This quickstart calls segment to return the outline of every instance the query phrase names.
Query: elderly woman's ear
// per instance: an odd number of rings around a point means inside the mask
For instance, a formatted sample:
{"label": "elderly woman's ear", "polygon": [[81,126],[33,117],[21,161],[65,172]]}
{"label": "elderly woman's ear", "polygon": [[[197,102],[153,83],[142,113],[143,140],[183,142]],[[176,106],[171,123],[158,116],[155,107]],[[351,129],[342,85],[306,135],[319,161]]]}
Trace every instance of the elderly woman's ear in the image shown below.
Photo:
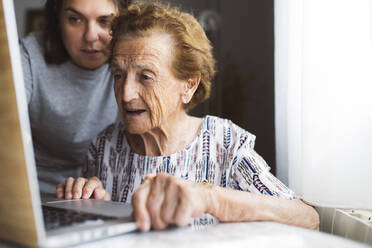
{"label": "elderly woman's ear", "polygon": [[202,76],[198,75],[194,77],[184,81],[183,84],[182,101],[184,104],[188,104],[191,100],[200,83],[201,77]]}

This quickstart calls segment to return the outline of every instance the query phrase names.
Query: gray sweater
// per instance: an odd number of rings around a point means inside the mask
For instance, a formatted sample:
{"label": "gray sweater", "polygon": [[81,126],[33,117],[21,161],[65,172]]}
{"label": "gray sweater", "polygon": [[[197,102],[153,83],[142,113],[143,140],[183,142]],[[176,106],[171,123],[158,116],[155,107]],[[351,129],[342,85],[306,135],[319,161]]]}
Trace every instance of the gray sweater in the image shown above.
{"label": "gray sweater", "polygon": [[40,187],[41,192],[48,193],[55,193],[55,188],[58,183],[63,183],[68,176],[76,177],[81,175],[81,169],[86,160],[87,149],[92,139],[104,128],[115,121],[118,113],[113,90],[113,78],[110,72],[109,66],[105,64],[95,70],[84,70],[69,62],[59,65],[50,65],[45,62],[40,44],[40,34],[32,34],[21,41],[21,50],[24,78],[29,110],[29,114]]}

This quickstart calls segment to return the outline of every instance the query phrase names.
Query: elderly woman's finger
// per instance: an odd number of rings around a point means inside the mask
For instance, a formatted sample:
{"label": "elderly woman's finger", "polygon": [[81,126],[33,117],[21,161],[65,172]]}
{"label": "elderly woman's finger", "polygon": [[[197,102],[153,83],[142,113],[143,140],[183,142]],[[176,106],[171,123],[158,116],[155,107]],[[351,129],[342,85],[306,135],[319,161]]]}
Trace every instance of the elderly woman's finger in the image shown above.
{"label": "elderly woman's finger", "polygon": [[149,179],[154,179],[152,178],[156,177],[156,174],[147,174],[145,178],[145,181]]}
{"label": "elderly woman's finger", "polygon": [[138,228],[142,231],[147,231],[149,230],[151,225],[150,216],[148,211],[146,207],[147,200],[150,190],[152,179],[154,177],[150,177],[145,179],[143,183],[141,185],[133,195],[132,197],[133,213],[134,219],[136,220]]}
{"label": "elderly woman's finger", "polygon": [[64,184],[58,184],[56,188],[56,197],[60,199],[64,198],[64,194],[65,186]]}
{"label": "elderly woman's finger", "polygon": [[[82,198],[84,199],[88,199],[93,195],[95,199],[101,199],[101,194],[99,190],[98,192],[98,196],[94,195],[94,191],[97,189],[103,189],[102,183],[101,182],[98,178],[94,177],[86,181],[83,188],[82,189]],[[102,194],[102,200],[103,198],[104,194],[103,196]]]}
{"label": "elderly woman's finger", "polygon": [[174,216],[177,206],[178,203],[179,185],[176,185],[169,180],[165,186],[165,195],[164,199],[163,204],[161,207],[161,217],[163,221],[169,224],[173,224],[175,223]]}
{"label": "elderly woman's finger", "polygon": [[80,177],[74,181],[74,183],[72,189],[73,199],[80,199],[82,196],[82,190],[85,184],[88,180],[88,179]]}
{"label": "elderly woman's finger", "polygon": [[74,178],[70,177],[66,179],[65,184],[65,199],[69,199],[68,200],[72,199],[72,189],[74,181]]}
{"label": "elderly woman's finger", "polygon": [[151,187],[146,206],[151,218],[151,224],[153,228],[159,230],[164,229],[167,227],[168,223],[164,222],[164,221],[161,217],[161,207],[163,204],[164,199],[165,195],[165,188],[167,181],[172,179],[169,175],[165,174],[160,174],[153,178]]}
{"label": "elderly woman's finger", "polygon": [[179,196],[178,204],[174,215],[175,224],[176,224],[179,226],[184,226],[188,225],[191,219],[193,211],[192,203],[189,201],[191,200],[186,197]]}

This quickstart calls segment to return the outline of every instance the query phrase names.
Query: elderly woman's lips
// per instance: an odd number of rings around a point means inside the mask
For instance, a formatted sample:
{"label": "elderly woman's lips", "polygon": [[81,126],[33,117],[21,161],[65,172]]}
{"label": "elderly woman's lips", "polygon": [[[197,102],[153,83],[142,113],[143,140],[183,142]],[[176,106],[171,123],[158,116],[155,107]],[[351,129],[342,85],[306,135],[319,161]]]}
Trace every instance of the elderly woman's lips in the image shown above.
{"label": "elderly woman's lips", "polygon": [[147,110],[126,110],[126,114],[129,115],[139,115],[145,112]]}

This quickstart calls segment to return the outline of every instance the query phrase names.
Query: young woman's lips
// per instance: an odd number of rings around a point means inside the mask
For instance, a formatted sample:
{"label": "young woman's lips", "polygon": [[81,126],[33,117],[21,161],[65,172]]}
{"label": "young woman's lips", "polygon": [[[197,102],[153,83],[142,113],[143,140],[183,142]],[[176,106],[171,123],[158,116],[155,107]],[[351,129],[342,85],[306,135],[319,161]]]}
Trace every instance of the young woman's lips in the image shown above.
{"label": "young woman's lips", "polygon": [[87,56],[90,57],[94,58],[92,57],[97,57],[100,53],[100,51],[99,50],[89,49],[84,49],[80,50]]}

